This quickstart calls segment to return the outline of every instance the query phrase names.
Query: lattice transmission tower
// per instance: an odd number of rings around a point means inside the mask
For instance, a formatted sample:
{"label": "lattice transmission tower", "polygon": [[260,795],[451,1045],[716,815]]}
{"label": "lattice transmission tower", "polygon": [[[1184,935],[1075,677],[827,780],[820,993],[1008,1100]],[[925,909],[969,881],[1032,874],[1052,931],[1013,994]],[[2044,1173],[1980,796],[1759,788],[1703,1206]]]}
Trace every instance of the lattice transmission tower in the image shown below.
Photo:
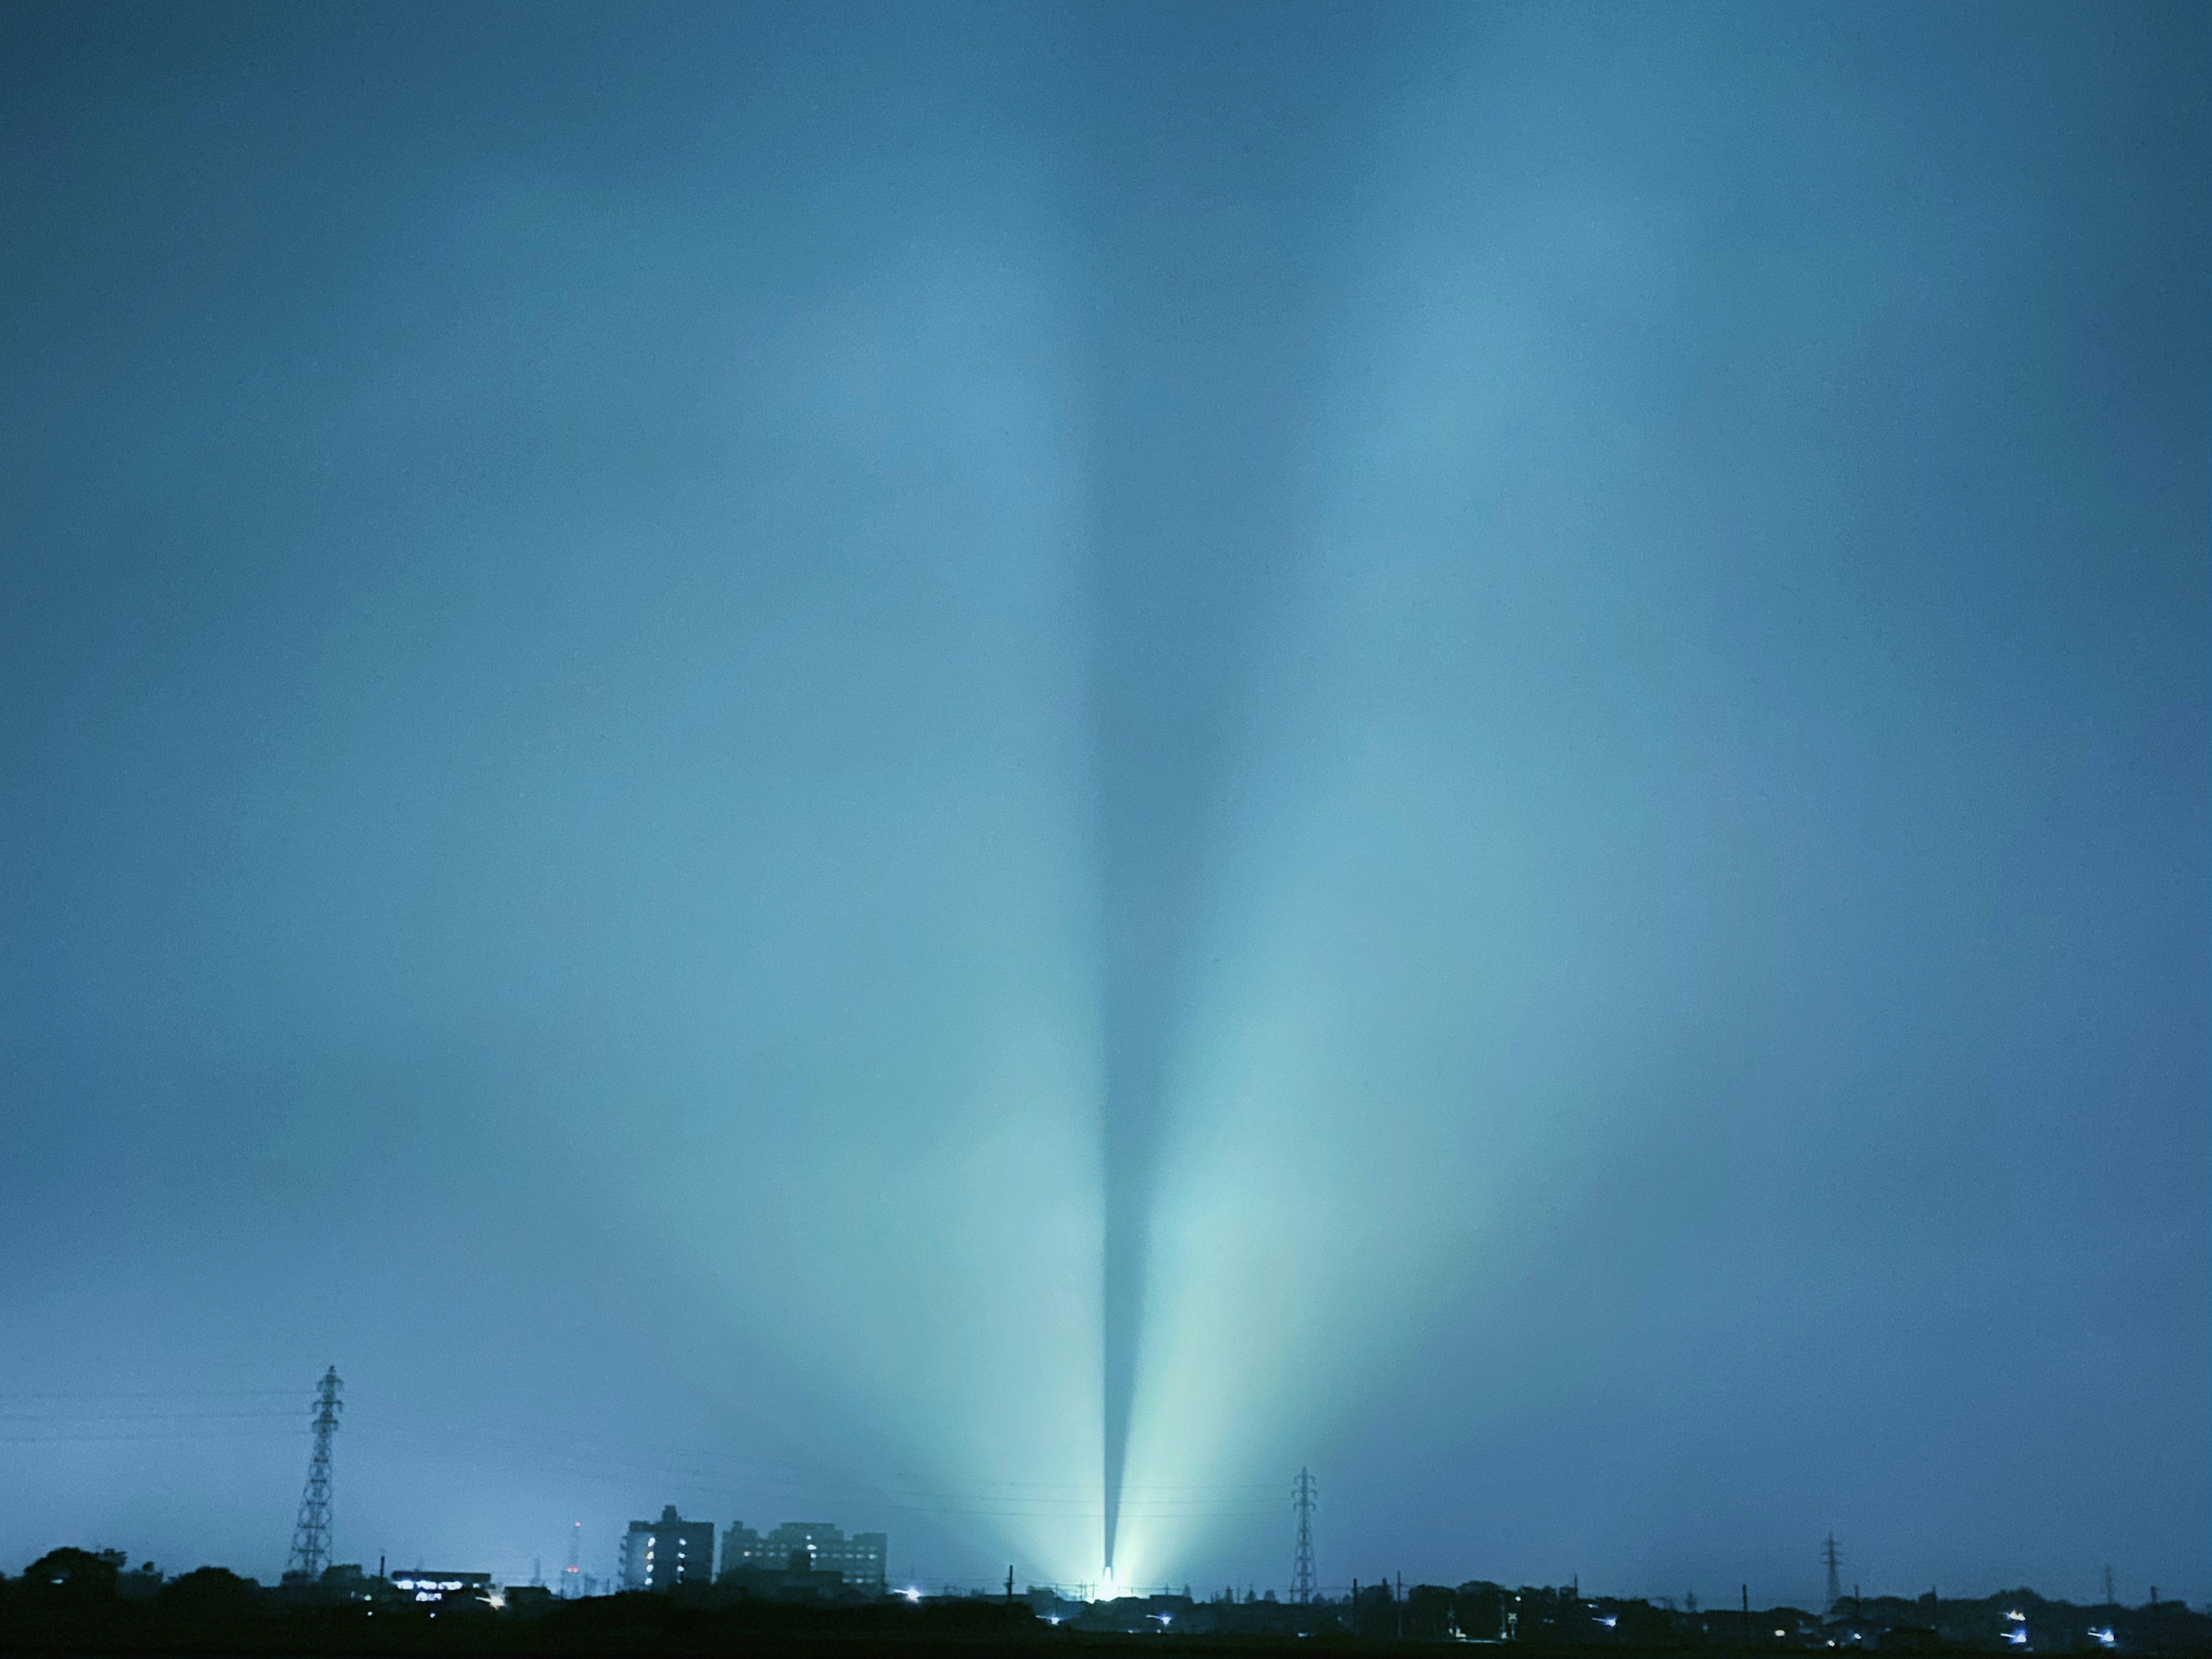
{"label": "lattice transmission tower", "polygon": [[308,1474],[299,1508],[285,1577],[318,1579],[331,1562],[332,1444],[343,1407],[340,1397],[342,1381],[332,1365],[318,1383],[312,1423],[313,1440]]}
{"label": "lattice transmission tower", "polygon": [[1294,1507],[1297,1520],[1291,1599],[1297,1605],[1311,1604],[1316,1590],[1312,1536],[1312,1516],[1317,1497],[1317,1485],[1308,1469],[1302,1468],[1293,1488]]}
{"label": "lattice transmission tower", "polygon": [[1824,1542],[1823,1552],[1826,1571],[1825,1611],[1832,1613],[1842,1599],[1839,1570],[1839,1547],[1831,1533]]}

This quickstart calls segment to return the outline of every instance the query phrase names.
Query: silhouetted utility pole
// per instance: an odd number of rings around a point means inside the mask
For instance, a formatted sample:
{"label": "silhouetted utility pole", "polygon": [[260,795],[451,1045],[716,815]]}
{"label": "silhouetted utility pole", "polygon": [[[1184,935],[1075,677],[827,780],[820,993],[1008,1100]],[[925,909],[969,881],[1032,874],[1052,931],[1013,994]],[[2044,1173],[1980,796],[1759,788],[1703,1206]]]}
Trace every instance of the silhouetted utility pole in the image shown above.
{"label": "silhouetted utility pole", "polygon": [[1291,1599],[1296,1604],[1310,1605],[1316,1590],[1311,1522],[1318,1486],[1308,1469],[1303,1467],[1294,1486],[1294,1507],[1297,1520]]}
{"label": "silhouetted utility pole", "polygon": [[331,1443],[338,1425],[342,1381],[331,1365],[318,1385],[312,1425],[313,1437],[308,1476],[297,1515],[286,1576],[300,1575],[317,1580],[330,1564],[331,1540]]}
{"label": "silhouetted utility pole", "polygon": [[1012,1603],[1014,1594],[1015,1567],[1013,1564],[1010,1564],[1006,1583],[1006,1598],[1009,1605]]}
{"label": "silhouetted utility pole", "polygon": [[2113,1571],[2110,1565],[2106,1565],[2103,1571],[2104,1601],[2107,1610],[2116,1607],[2116,1594]]}
{"label": "silhouetted utility pole", "polygon": [[1826,1571],[1825,1612],[1832,1614],[1842,1598],[1838,1567],[1838,1546],[1831,1531],[1824,1542],[1824,1557]]}

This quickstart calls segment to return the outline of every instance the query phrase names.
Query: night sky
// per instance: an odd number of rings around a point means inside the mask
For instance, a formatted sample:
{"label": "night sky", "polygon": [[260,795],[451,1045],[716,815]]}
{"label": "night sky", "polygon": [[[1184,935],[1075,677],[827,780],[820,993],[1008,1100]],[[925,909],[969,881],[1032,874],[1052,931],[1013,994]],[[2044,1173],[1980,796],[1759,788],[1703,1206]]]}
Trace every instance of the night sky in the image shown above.
{"label": "night sky", "polygon": [[1156,1583],[1288,1586],[1291,1477],[1317,1474],[1321,1579],[1499,1580],[1818,1605],[1825,1533],[1866,1591],[2098,1595],[2212,1596],[2212,25],[2191,5],[1425,7],[15,5],[0,21],[0,1571],[64,1542],[276,1577],[291,1534],[314,1379],[337,1365],[337,1557],[551,1577],[581,1520],[586,1569],[605,1573],[626,1521],[658,1513],[887,1529],[900,1579]]}

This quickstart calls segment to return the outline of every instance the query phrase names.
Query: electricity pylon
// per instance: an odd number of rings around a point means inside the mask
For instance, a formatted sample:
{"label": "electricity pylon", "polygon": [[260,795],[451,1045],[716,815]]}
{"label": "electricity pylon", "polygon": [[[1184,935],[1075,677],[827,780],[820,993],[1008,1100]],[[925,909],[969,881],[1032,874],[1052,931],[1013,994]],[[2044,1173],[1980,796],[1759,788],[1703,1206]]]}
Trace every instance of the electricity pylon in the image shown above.
{"label": "electricity pylon", "polygon": [[333,1365],[326,1370],[318,1387],[312,1424],[313,1438],[308,1475],[299,1509],[285,1577],[318,1579],[330,1563],[331,1536],[331,1459],[333,1437],[338,1427],[342,1382]]}
{"label": "electricity pylon", "polygon": [[1303,1468],[1294,1485],[1294,1507],[1297,1518],[1291,1601],[1299,1605],[1311,1604],[1316,1590],[1311,1520],[1317,1493],[1317,1486],[1309,1470]]}
{"label": "electricity pylon", "polygon": [[1823,1550],[1826,1572],[1825,1611],[1832,1613],[1842,1598],[1838,1566],[1838,1547],[1831,1532],[1825,1541]]}

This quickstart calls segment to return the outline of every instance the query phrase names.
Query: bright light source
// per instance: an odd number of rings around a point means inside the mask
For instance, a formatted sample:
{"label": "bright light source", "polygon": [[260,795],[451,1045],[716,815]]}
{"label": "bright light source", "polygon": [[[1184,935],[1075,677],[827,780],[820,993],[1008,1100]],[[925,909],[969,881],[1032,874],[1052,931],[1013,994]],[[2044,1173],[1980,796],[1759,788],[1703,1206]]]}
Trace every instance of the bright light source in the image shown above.
{"label": "bright light source", "polygon": [[2087,1633],[2103,1647],[2109,1649],[2116,1646],[2115,1634],[2111,1627],[2100,1628],[2093,1627]]}

